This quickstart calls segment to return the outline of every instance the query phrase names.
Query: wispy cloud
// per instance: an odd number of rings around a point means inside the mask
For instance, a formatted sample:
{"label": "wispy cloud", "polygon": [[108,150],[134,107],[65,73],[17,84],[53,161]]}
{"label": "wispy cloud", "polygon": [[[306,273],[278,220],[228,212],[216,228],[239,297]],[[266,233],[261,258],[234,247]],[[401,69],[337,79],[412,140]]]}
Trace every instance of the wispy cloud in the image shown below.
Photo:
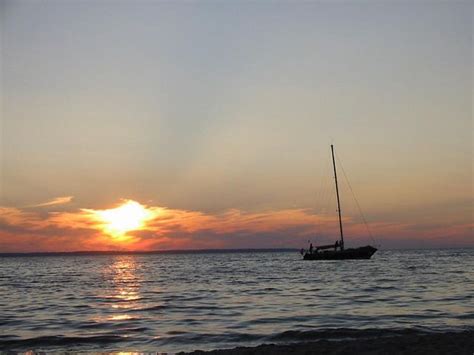
{"label": "wispy cloud", "polygon": [[29,207],[44,207],[56,205],[65,204],[72,202],[73,196],[64,196],[62,197],[58,197],[46,202],[34,205],[28,206]]}

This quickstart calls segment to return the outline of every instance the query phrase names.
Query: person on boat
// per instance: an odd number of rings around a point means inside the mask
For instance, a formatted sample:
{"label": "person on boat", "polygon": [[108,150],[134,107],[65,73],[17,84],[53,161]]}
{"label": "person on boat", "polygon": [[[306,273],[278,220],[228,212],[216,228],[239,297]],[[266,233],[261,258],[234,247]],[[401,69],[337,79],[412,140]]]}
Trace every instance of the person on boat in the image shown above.
{"label": "person on boat", "polygon": [[339,241],[336,241],[335,244],[335,251],[336,251],[339,245]]}
{"label": "person on boat", "polygon": [[313,246],[311,242],[310,244],[309,253],[312,254],[313,252]]}

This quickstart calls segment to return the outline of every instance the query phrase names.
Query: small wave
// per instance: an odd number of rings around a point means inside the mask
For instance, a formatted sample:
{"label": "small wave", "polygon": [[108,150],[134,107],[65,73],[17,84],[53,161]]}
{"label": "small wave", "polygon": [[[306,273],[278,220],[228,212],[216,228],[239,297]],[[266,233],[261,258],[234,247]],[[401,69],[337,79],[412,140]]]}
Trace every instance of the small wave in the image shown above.
{"label": "small wave", "polygon": [[99,302],[106,303],[119,303],[140,302],[147,301],[150,299],[147,297],[140,296],[128,298],[130,297],[125,297],[118,295],[106,295],[102,296],[87,296],[84,298],[86,301],[90,301],[95,303]]}
{"label": "small wave", "polygon": [[323,339],[332,340],[354,338],[365,338],[387,336],[415,334],[419,334],[424,332],[413,329],[361,329],[363,330],[347,328],[336,328],[332,329],[317,330],[301,331],[291,330],[276,334],[268,337],[268,340],[277,341],[290,341],[313,340]]}
{"label": "small wave", "polygon": [[258,341],[264,339],[264,336],[260,334],[240,333],[211,334],[207,333],[182,333],[175,336],[172,336],[158,339],[157,341],[162,345],[169,344],[186,344],[193,343],[197,344],[216,343],[232,343],[249,342]]}
{"label": "small wave", "polygon": [[79,329],[100,329],[104,330],[104,328],[111,327],[111,325],[104,323],[96,322],[92,322],[94,323],[80,324],[79,324],[75,326]]}
{"label": "small wave", "polygon": [[129,328],[121,328],[121,331],[126,332],[132,332],[141,333],[149,330],[151,328],[145,327],[131,327]]}
{"label": "small wave", "polygon": [[474,313],[470,313],[468,314],[464,314],[457,317],[457,318],[462,319],[474,319]]}
{"label": "small wave", "polygon": [[148,307],[140,308],[133,308],[126,311],[131,313],[136,312],[149,312],[162,310],[167,308],[169,308],[163,305],[157,305]]}
{"label": "small wave", "polygon": [[184,331],[180,331],[176,330],[174,331],[168,331],[167,334],[170,335],[179,335],[186,334],[186,332]]}
{"label": "small wave", "polygon": [[114,335],[96,335],[98,336],[80,337],[52,336],[45,336],[23,339],[14,339],[0,340],[0,348],[8,348],[12,349],[17,348],[34,347],[62,346],[93,343],[91,344],[108,344],[130,340],[125,337]]}

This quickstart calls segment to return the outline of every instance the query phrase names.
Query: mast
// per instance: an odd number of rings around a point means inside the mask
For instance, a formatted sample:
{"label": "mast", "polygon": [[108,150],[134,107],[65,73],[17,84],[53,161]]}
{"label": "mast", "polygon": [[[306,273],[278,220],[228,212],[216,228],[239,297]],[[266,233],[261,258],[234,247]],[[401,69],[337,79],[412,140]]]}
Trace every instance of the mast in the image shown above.
{"label": "mast", "polygon": [[341,213],[340,202],[338,186],[337,176],[335,160],[334,155],[334,149],[332,143],[331,145],[331,149],[333,165],[335,181],[336,191],[338,210],[339,221],[340,233],[341,240],[340,242],[340,246],[341,250],[344,250],[343,228],[342,226]]}

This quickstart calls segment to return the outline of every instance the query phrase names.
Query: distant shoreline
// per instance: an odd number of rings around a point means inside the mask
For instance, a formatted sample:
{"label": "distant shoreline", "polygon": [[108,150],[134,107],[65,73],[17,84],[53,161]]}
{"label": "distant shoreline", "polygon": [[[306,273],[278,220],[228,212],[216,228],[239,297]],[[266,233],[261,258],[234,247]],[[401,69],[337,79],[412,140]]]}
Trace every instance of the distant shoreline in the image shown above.
{"label": "distant shoreline", "polygon": [[[114,255],[143,255],[166,254],[210,254],[233,253],[238,253],[285,252],[299,252],[301,248],[239,248],[235,249],[186,249],[182,250],[178,249],[166,250],[138,251],[115,250],[107,251],[71,251],[49,252],[0,252],[0,257],[17,257],[54,256],[75,256]],[[398,248],[382,249],[385,251],[395,251],[432,250],[447,250],[474,249],[474,246],[463,246],[465,247],[437,248]]]}
{"label": "distant shoreline", "polygon": [[300,250],[296,248],[257,248],[253,249],[249,248],[247,249],[201,249],[179,250],[164,250],[142,251],[122,251],[118,250],[110,251],[81,251],[59,252],[26,252],[0,253],[0,257],[13,257],[36,256],[78,256],[109,255],[142,255],[165,254],[193,254],[230,253],[275,252],[297,252]]}

